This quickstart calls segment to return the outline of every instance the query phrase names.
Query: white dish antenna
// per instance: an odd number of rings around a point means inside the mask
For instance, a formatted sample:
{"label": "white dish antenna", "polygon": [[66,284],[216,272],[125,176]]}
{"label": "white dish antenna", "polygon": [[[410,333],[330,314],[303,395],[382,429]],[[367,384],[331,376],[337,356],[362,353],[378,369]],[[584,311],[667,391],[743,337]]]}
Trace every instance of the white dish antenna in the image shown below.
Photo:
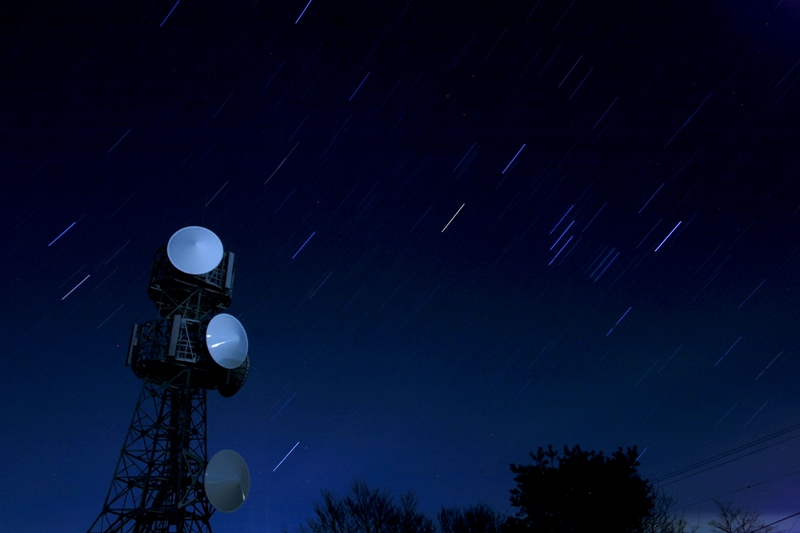
{"label": "white dish antenna", "polygon": [[232,315],[221,313],[211,319],[206,330],[206,344],[208,352],[216,363],[229,370],[239,367],[244,361],[247,355],[248,347],[247,335],[241,323]]}
{"label": "white dish antenna", "polygon": [[221,240],[211,231],[205,228],[197,226],[190,226],[179,230],[173,234],[167,245],[167,254],[170,261],[178,270],[191,275],[200,275],[214,270],[222,260],[224,252]]}
{"label": "white dish antenna", "polygon": [[243,504],[249,492],[250,484],[250,477],[247,465],[243,458],[236,452],[232,450],[221,450],[215,454],[207,464],[204,476],[204,488],[209,501],[217,510],[228,513],[235,511]]}

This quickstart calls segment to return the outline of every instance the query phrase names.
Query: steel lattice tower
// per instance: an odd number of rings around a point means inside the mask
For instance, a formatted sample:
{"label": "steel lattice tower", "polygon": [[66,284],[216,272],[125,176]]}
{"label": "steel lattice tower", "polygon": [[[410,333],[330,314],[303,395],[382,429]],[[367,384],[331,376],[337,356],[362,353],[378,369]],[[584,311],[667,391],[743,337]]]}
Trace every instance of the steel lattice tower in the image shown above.
{"label": "steel lattice tower", "polygon": [[[126,363],[144,381],[101,513],[89,529],[89,533],[211,533],[210,518],[215,510],[207,495],[204,478],[208,464],[206,399],[207,389],[217,389],[225,397],[235,394],[243,384],[249,369],[249,356],[235,368],[220,366],[214,347],[206,347],[203,337],[211,337],[210,321],[229,305],[233,281],[233,253],[218,250],[222,257],[213,269],[200,275],[186,273],[186,262],[195,261],[194,250],[171,249],[175,238],[187,230],[205,246],[211,237],[219,242],[213,233],[203,228],[192,227],[176,232],[167,247],[161,247],[155,255],[148,294],[155,303],[161,319],[134,325]],[[201,254],[209,254],[201,245]],[[245,335],[244,354],[247,349]]]}

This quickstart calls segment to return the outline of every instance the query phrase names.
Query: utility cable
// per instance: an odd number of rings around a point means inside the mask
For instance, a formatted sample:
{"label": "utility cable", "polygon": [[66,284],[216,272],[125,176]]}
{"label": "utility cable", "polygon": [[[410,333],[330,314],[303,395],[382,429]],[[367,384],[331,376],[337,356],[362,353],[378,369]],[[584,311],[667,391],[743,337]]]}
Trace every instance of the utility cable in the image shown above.
{"label": "utility cable", "polygon": [[800,469],[775,477],[734,490],[699,501],[694,502],[680,507],[676,507],[675,510],[677,511],[681,510],[710,501],[716,500],[719,498],[756,487],[773,481],[799,473],[800,473]]}
{"label": "utility cable", "polygon": [[[657,484],[667,480],[697,469],[743,451],[796,430],[800,429],[800,423],[789,427],[735,448],[707,459],[680,469],[668,474],[656,478],[652,481]],[[800,437],[800,434],[757,450],[759,451],[794,438]],[[743,455],[738,458],[747,456]]]}
{"label": "utility cable", "polygon": [[799,434],[771,444],[725,461],[711,466],[702,470],[697,471],[686,475],[677,479],[661,484],[663,486],[669,485],[681,481],[699,474],[719,467],[772,447],[777,445],[800,437],[800,434]]}
{"label": "utility cable", "polygon": [[798,512],[773,522],[769,524],[766,524],[756,529],[752,530],[753,533],[764,529],[778,523],[789,519],[790,518],[800,515],[800,512]]}

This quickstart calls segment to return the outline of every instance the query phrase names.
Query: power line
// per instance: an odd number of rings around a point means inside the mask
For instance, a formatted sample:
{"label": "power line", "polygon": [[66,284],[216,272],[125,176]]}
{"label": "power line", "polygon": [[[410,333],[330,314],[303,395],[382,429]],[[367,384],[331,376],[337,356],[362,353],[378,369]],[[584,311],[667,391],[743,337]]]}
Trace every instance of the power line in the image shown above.
{"label": "power line", "polygon": [[800,437],[800,434],[799,434],[774,443],[752,451],[743,455],[738,456],[723,462],[695,472],[663,484],[664,485],[669,485],[683,480],[724,465],[754,454],[777,445]]}
{"label": "power line", "polygon": [[[666,480],[677,477],[730,456],[741,452],[797,430],[800,429],[800,424],[796,424],[791,426],[732,449],[725,452],[654,479],[653,483],[660,483]],[[749,453],[711,467],[701,471],[705,471],[716,467],[768,448],[789,440],[800,437],[800,434],[769,445]],[[694,475],[701,472],[697,472],[692,475]]]}
{"label": "power line", "polygon": [[710,501],[739,492],[753,488],[779,479],[800,473],[800,469],[799,469],[792,472],[768,479],[757,483],[751,484],[741,488],[721,494],[712,497],[675,508],[676,511],[684,509]]}
{"label": "power line", "polygon": [[778,523],[789,519],[790,518],[800,515],[800,512],[798,512],[773,522],[769,524],[764,525],[756,529],[752,530],[753,532],[754,533]]}

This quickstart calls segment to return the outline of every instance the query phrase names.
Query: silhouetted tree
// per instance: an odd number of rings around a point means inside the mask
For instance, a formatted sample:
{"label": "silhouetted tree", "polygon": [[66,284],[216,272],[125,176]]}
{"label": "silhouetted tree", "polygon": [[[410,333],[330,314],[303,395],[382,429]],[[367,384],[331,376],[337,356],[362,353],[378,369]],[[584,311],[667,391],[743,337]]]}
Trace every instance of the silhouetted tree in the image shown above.
{"label": "silhouetted tree", "polygon": [[718,533],[752,533],[757,531],[760,533],[771,533],[777,530],[774,526],[765,526],[761,520],[758,512],[752,510],[740,508],[734,508],[731,502],[725,502],[715,501],[718,507],[718,518],[708,522],[713,532]]}
{"label": "silhouetted tree", "polygon": [[583,451],[578,445],[571,449],[565,446],[562,457],[550,445],[546,451],[540,447],[536,455],[530,454],[534,462],[530,465],[510,465],[518,487],[511,490],[511,504],[519,509],[518,513],[507,520],[503,527],[504,533],[636,533],[643,531],[646,519],[652,514],[656,494],[651,484],[640,476],[636,470],[638,454],[636,448],[619,449],[610,456],[606,456],[601,452]]}
{"label": "silhouetted tree", "polygon": [[442,508],[437,515],[439,524],[439,533],[498,533],[503,520],[501,516],[485,504],[479,504],[462,510],[458,508]]}
{"label": "silhouetted tree", "polygon": [[679,515],[674,513],[672,509],[675,503],[674,499],[668,496],[661,491],[657,491],[653,502],[654,504],[649,516],[645,518],[642,529],[642,533],[696,533],[700,525],[695,525],[690,528],[683,514]]}
{"label": "silhouetted tree", "polygon": [[364,482],[354,481],[349,494],[343,498],[330,491],[322,491],[322,502],[314,502],[314,511],[316,518],[308,519],[307,524],[299,526],[297,533],[432,533],[436,530],[431,519],[417,511],[417,498],[410,492],[400,497],[396,504],[388,491],[369,488]]}

